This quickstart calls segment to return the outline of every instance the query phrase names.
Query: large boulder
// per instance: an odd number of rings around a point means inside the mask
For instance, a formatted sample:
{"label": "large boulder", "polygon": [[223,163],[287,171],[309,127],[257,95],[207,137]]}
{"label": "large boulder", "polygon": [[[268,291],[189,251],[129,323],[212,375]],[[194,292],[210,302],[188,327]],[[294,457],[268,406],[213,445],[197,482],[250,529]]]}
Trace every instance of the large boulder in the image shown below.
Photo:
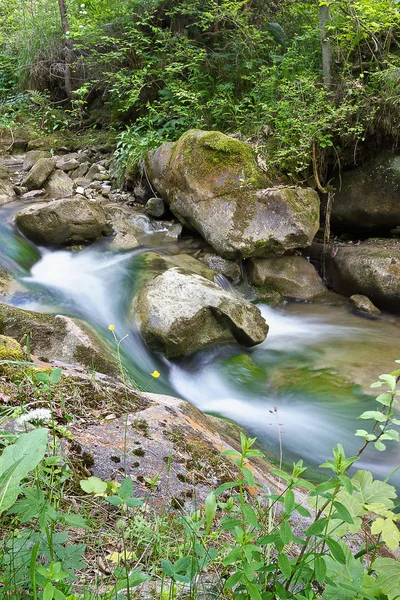
{"label": "large boulder", "polygon": [[319,228],[319,196],[314,190],[294,187],[267,187],[269,182],[257,163],[256,157],[251,146],[217,132],[190,130],[174,144],[168,142],[148,155],[146,161],[147,174],[152,184],[169,205],[172,211],[183,224],[198,231],[207,242],[224,258],[241,258],[282,254],[287,250],[308,246]]}
{"label": "large boulder", "polygon": [[331,247],[326,259],[326,275],[329,283],[335,291],[348,296],[359,294],[366,296],[379,308],[384,308],[400,313],[400,241],[377,239],[371,239],[357,245],[353,244],[336,244]]}
{"label": "large boulder", "polygon": [[238,342],[246,346],[252,346],[262,342],[267,335],[268,327],[257,307],[242,299],[224,290],[207,279],[183,269],[175,267],[154,278],[139,292],[133,304],[133,310],[143,337],[149,347],[162,353],[168,357],[176,357],[190,354],[211,344]]}
{"label": "large boulder", "polygon": [[15,193],[8,177],[1,178],[2,173],[0,171],[0,206],[8,203],[15,199]]}
{"label": "large boulder", "polygon": [[105,345],[88,325],[78,320],[60,315],[41,314],[0,303],[0,336],[8,336],[13,338],[23,345],[29,345],[31,352],[42,361],[60,361],[64,363],[90,368],[106,374],[115,375],[119,372],[118,364],[114,357]]}
{"label": "large boulder", "polygon": [[47,203],[30,206],[16,214],[15,219],[17,226],[27,238],[38,244],[59,246],[90,243],[97,239],[106,229],[106,215],[104,209],[99,203],[88,200],[82,197],[71,198],[56,200]]}
{"label": "large boulder", "polygon": [[[400,225],[400,155],[387,151],[383,151],[375,156],[372,160],[352,170],[343,173],[340,191],[335,194],[332,210],[332,226],[337,230],[347,231],[356,230],[377,230],[392,229]],[[337,185],[339,189],[339,181]]]}
{"label": "large boulder", "polygon": [[40,189],[49,177],[53,171],[55,167],[55,159],[51,158],[39,158],[32,167],[21,183],[22,186],[28,188],[28,190],[35,190]]}
{"label": "large boulder", "polygon": [[326,294],[327,290],[316,270],[303,256],[284,256],[283,257],[257,258],[246,261],[246,269],[250,283],[257,286],[265,288],[272,292],[277,292],[286,297],[291,298],[308,301],[322,295]]}

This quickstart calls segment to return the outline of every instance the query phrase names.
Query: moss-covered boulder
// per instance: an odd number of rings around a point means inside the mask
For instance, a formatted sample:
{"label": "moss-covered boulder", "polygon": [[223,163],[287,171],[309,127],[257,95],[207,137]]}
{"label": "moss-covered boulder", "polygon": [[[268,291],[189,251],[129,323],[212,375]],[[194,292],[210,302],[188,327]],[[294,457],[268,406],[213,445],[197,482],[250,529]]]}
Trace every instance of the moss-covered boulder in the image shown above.
{"label": "moss-covered boulder", "polygon": [[392,229],[400,225],[400,155],[390,151],[382,151],[363,165],[346,172],[342,173],[341,182],[337,181],[336,186],[338,187],[333,204],[331,221],[334,228],[339,231],[379,230]]}
{"label": "moss-covered boulder", "polygon": [[174,144],[166,143],[155,151],[149,153],[146,160],[147,173],[152,184],[167,202],[172,211],[183,224],[198,231],[202,236],[222,257],[229,258],[263,256],[283,253],[288,250],[309,245],[319,227],[319,198],[315,190],[292,187],[273,187],[266,189],[270,182],[258,165],[255,154],[251,146],[218,132],[190,130]]}
{"label": "moss-covered boulder", "polygon": [[22,361],[25,359],[23,351],[20,344],[16,340],[11,337],[5,336],[0,334],[0,361],[8,360],[15,361]]}
{"label": "moss-covered boulder", "polygon": [[28,188],[28,190],[36,190],[42,188],[44,184],[54,170],[56,161],[52,158],[39,158],[32,167],[28,173],[24,178],[21,183],[22,186]]}
{"label": "moss-covered boulder", "polygon": [[55,200],[44,204],[33,205],[17,213],[15,217],[16,225],[27,238],[38,244],[59,246],[90,243],[97,239],[102,233],[107,231],[107,222],[105,210],[100,204],[82,197],[77,197],[70,199]]}
{"label": "moss-covered boulder", "polygon": [[356,294],[361,294],[368,297],[378,308],[384,308],[399,313],[400,309],[400,240],[380,239],[371,239],[357,245],[353,244],[336,244],[332,246],[326,256],[326,275],[329,283],[336,292],[349,296]]}
{"label": "moss-covered boulder", "polygon": [[61,170],[57,169],[50,175],[44,187],[46,194],[49,198],[58,199],[71,197],[73,195],[74,183],[67,173]]}
{"label": "moss-covered boulder", "polygon": [[326,293],[326,288],[316,270],[303,256],[284,256],[283,257],[257,258],[246,261],[246,270],[250,283],[256,286],[280,293],[284,297],[302,300],[311,300]]}
{"label": "moss-covered boulder", "polygon": [[49,151],[41,150],[31,150],[26,153],[23,164],[23,170],[28,171],[34,166],[39,159],[46,158],[51,158],[51,155]]}
{"label": "moss-covered boulder", "polygon": [[190,354],[209,345],[219,343],[233,343],[238,342],[246,346],[252,346],[262,342],[267,334],[268,328],[258,308],[246,301],[224,290],[207,279],[180,268],[172,268],[150,281],[139,293],[133,302],[133,313],[143,337],[149,347],[162,353],[168,357],[176,357]]}
{"label": "moss-covered boulder", "polygon": [[0,334],[4,336],[10,336],[18,341],[23,345],[29,346],[32,353],[45,362],[58,361],[68,364],[78,365],[96,370],[102,373],[113,375],[118,374],[119,370],[117,362],[108,348],[90,327],[78,320],[64,316],[44,314],[26,310],[0,303]]}

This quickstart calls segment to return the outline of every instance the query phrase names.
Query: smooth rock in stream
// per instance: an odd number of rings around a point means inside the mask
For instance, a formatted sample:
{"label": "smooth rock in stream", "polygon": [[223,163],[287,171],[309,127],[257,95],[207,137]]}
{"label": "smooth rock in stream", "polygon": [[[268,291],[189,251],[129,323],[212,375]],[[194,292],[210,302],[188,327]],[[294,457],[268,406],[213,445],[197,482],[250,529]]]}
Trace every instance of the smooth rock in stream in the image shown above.
{"label": "smooth rock in stream", "polygon": [[305,301],[309,301],[321,295],[326,294],[327,290],[315,268],[303,256],[282,256],[284,257],[261,258],[257,258],[246,261],[246,270],[250,283],[256,286],[266,288],[266,291],[280,294],[285,297],[292,298]]}
{"label": "smooth rock in stream", "polygon": [[168,358],[188,355],[212,344],[237,342],[246,346],[253,346],[264,341],[268,332],[268,327],[258,308],[250,303],[226,291],[205,278],[180,268],[172,268],[152,280],[138,294],[133,303],[133,311],[146,344],[152,349],[161,352]]}
{"label": "smooth rock in stream", "polygon": [[55,166],[55,159],[51,158],[41,158],[37,160],[23,180],[22,179],[21,185],[28,188],[28,190],[34,190],[41,189],[46,181],[54,170]]}
{"label": "smooth rock in stream", "polygon": [[357,295],[352,295],[349,299],[350,303],[355,309],[359,311],[370,315],[379,316],[381,312],[371,301],[369,298],[363,295],[355,294]]}
{"label": "smooth rock in stream", "polygon": [[153,197],[148,200],[145,206],[145,212],[149,215],[157,218],[161,218],[165,213],[166,209],[163,199],[157,197]]}
{"label": "smooth rock in stream", "polygon": [[59,246],[90,243],[97,239],[106,229],[107,218],[102,206],[96,202],[89,201],[81,197],[77,198],[56,200],[43,204],[36,204],[25,209],[16,214],[15,219],[17,226],[27,238],[38,244]]}
{"label": "smooth rock in stream", "polygon": [[251,146],[217,132],[190,130],[175,143],[165,143],[156,150],[148,153],[146,160],[146,171],[152,184],[169,205],[171,210],[183,224],[198,231],[202,236],[222,257],[230,259],[282,254],[288,250],[309,246],[319,227],[319,196],[314,190],[295,187],[268,187],[270,182],[258,165],[255,154]]}

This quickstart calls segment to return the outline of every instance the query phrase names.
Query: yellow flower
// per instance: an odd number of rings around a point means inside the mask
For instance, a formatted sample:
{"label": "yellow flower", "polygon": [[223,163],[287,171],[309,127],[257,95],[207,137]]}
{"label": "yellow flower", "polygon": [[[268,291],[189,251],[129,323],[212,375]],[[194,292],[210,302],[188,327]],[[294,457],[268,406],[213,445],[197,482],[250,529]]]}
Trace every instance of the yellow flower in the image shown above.
{"label": "yellow flower", "polygon": [[115,330],[115,326],[111,324],[111,325],[108,326],[108,328],[110,331],[114,331]]}
{"label": "yellow flower", "polygon": [[152,374],[151,372],[151,376],[155,378],[157,378],[161,375],[160,374],[156,369]]}

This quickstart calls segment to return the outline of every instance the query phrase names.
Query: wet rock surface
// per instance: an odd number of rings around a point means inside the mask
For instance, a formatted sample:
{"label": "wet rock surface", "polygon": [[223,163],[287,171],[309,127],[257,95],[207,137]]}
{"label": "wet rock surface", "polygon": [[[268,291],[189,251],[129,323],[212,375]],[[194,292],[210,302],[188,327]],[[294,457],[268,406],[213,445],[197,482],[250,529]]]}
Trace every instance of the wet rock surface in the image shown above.
{"label": "wet rock surface", "polygon": [[167,357],[174,357],[186,355],[212,344],[237,342],[246,346],[251,346],[263,342],[269,330],[258,308],[246,301],[227,292],[207,279],[180,268],[172,268],[152,280],[140,291],[133,304],[133,312],[136,316],[141,334],[149,347],[162,353]]}
{"label": "wet rock surface", "polygon": [[309,245],[319,227],[319,196],[314,190],[294,187],[267,187],[269,183],[265,174],[258,166],[254,151],[249,145],[217,132],[191,130],[182,136],[175,144],[167,143],[147,155],[146,168],[150,181],[169,205],[171,210],[183,224],[196,230],[222,257],[231,259],[283,253],[288,250]]}

